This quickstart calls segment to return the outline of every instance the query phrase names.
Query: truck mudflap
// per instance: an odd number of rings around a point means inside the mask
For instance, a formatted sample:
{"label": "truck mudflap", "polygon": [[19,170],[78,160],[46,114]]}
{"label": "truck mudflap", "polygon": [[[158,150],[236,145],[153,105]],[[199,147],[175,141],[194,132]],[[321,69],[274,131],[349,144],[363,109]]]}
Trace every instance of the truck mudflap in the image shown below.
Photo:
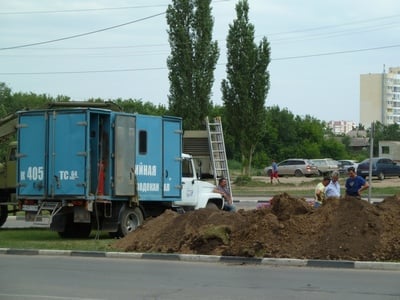
{"label": "truck mudflap", "polygon": [[[82,214],[83,211],[80,208],[76,209],[73,207],[63,207],[57,214],[53,216],[50,225],[50,229],[54,231],[58,232],[59,236],[63,238],[88,238],[90,235],[92,227],[92,224],[89,217],[89,223],[87,218],[82,218],[83,214],[87,216],[88,213],[90,217],[90,212],[89,212]],[[74,212],[75,212],[77,212],[77,219]]]}

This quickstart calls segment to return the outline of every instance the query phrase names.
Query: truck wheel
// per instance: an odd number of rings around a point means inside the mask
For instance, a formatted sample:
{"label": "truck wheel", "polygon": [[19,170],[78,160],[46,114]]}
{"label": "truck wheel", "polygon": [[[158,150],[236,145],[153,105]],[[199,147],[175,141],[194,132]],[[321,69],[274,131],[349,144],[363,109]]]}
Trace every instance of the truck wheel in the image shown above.
{"label": "truck wheel", "polygon": [[6,222],[8,215],[8,207],[5,205],[1,205],[0,208],[0,227]]}
{"label": "truck wheel", "polygon": [[135,208],[125,208],[122,212],[118,231],[117,232],[117,236],[122,237],[126,236],[127,235],[137,229],[143,222],[144,218],[141,209],[137,207]]}
{"label": "truck wheel", "polygon": [[206,206],[207,209],[218,210],[218,206],[214,203],[212,202],[208,202]]}
{"label": "truck wheel", "polygon": [[91,230],[91,223],[74,223],[72,214],[65,216],[66,219],[65,224],[64,231],[58,233],[61,238],[87,238],[90,236]]}

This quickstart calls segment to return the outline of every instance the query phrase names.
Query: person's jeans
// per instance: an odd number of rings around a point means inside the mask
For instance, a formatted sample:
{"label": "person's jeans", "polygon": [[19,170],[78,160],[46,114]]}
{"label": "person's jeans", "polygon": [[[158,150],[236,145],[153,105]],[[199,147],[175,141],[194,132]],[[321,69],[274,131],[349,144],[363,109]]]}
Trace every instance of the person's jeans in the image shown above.
{"label": "person's jeans", "polygon": [[225,202],[224,205],[223,210],[225,211],[234,212],[236,211],[236,207],[232,204],[229,204]]}

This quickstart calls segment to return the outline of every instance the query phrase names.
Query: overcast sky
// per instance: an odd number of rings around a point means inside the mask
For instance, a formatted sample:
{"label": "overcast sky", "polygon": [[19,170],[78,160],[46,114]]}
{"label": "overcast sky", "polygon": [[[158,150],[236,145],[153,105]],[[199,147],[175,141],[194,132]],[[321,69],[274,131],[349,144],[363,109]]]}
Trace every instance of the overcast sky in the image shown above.
{"label": "overcast sky", "polygon": [[[165,11],[169,2],[164,0],[113,1],[51,0],[0,0],[0,82],[3,82],[15,92],[70,96],[72,100],[85,100],[90,98],[115,99],[139,99],[157,104],[167,104],[169,85],[166,60],[170,52]],[[264,35],[270,43],[272,60],[269,67],[271,87],[266,100],[266,106],[277,105],[301,116],[310,115],[321,120],[343,120],[359,122],[359,74],[380,73],[386,68],[400,66],[400,0],[249,0],[250,12],[249,17],[256,30],[255,41],[257,45]],[[216,69],[212,100],[215,104],[222,104],[220,88],[221,82],[225,77],[226,52],[225,43],[229,28],[236,16],[235,0],[213,0],[212,11],[215,20],[213,39],[218,41],[221,53]]]}

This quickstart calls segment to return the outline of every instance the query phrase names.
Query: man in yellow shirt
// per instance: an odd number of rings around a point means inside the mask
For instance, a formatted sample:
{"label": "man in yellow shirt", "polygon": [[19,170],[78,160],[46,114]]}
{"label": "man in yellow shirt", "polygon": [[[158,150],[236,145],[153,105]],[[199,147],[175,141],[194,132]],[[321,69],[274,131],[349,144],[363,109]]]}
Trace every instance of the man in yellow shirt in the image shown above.
{"label": "man in yellow shirt", "polygon": [[326,176],[322,179],[322,181],[318,183],[315,189],[315,198],[314,207],[316,208],[321,206],[325,199],[325,187],[329,184],[330,180],[330,177]]}

